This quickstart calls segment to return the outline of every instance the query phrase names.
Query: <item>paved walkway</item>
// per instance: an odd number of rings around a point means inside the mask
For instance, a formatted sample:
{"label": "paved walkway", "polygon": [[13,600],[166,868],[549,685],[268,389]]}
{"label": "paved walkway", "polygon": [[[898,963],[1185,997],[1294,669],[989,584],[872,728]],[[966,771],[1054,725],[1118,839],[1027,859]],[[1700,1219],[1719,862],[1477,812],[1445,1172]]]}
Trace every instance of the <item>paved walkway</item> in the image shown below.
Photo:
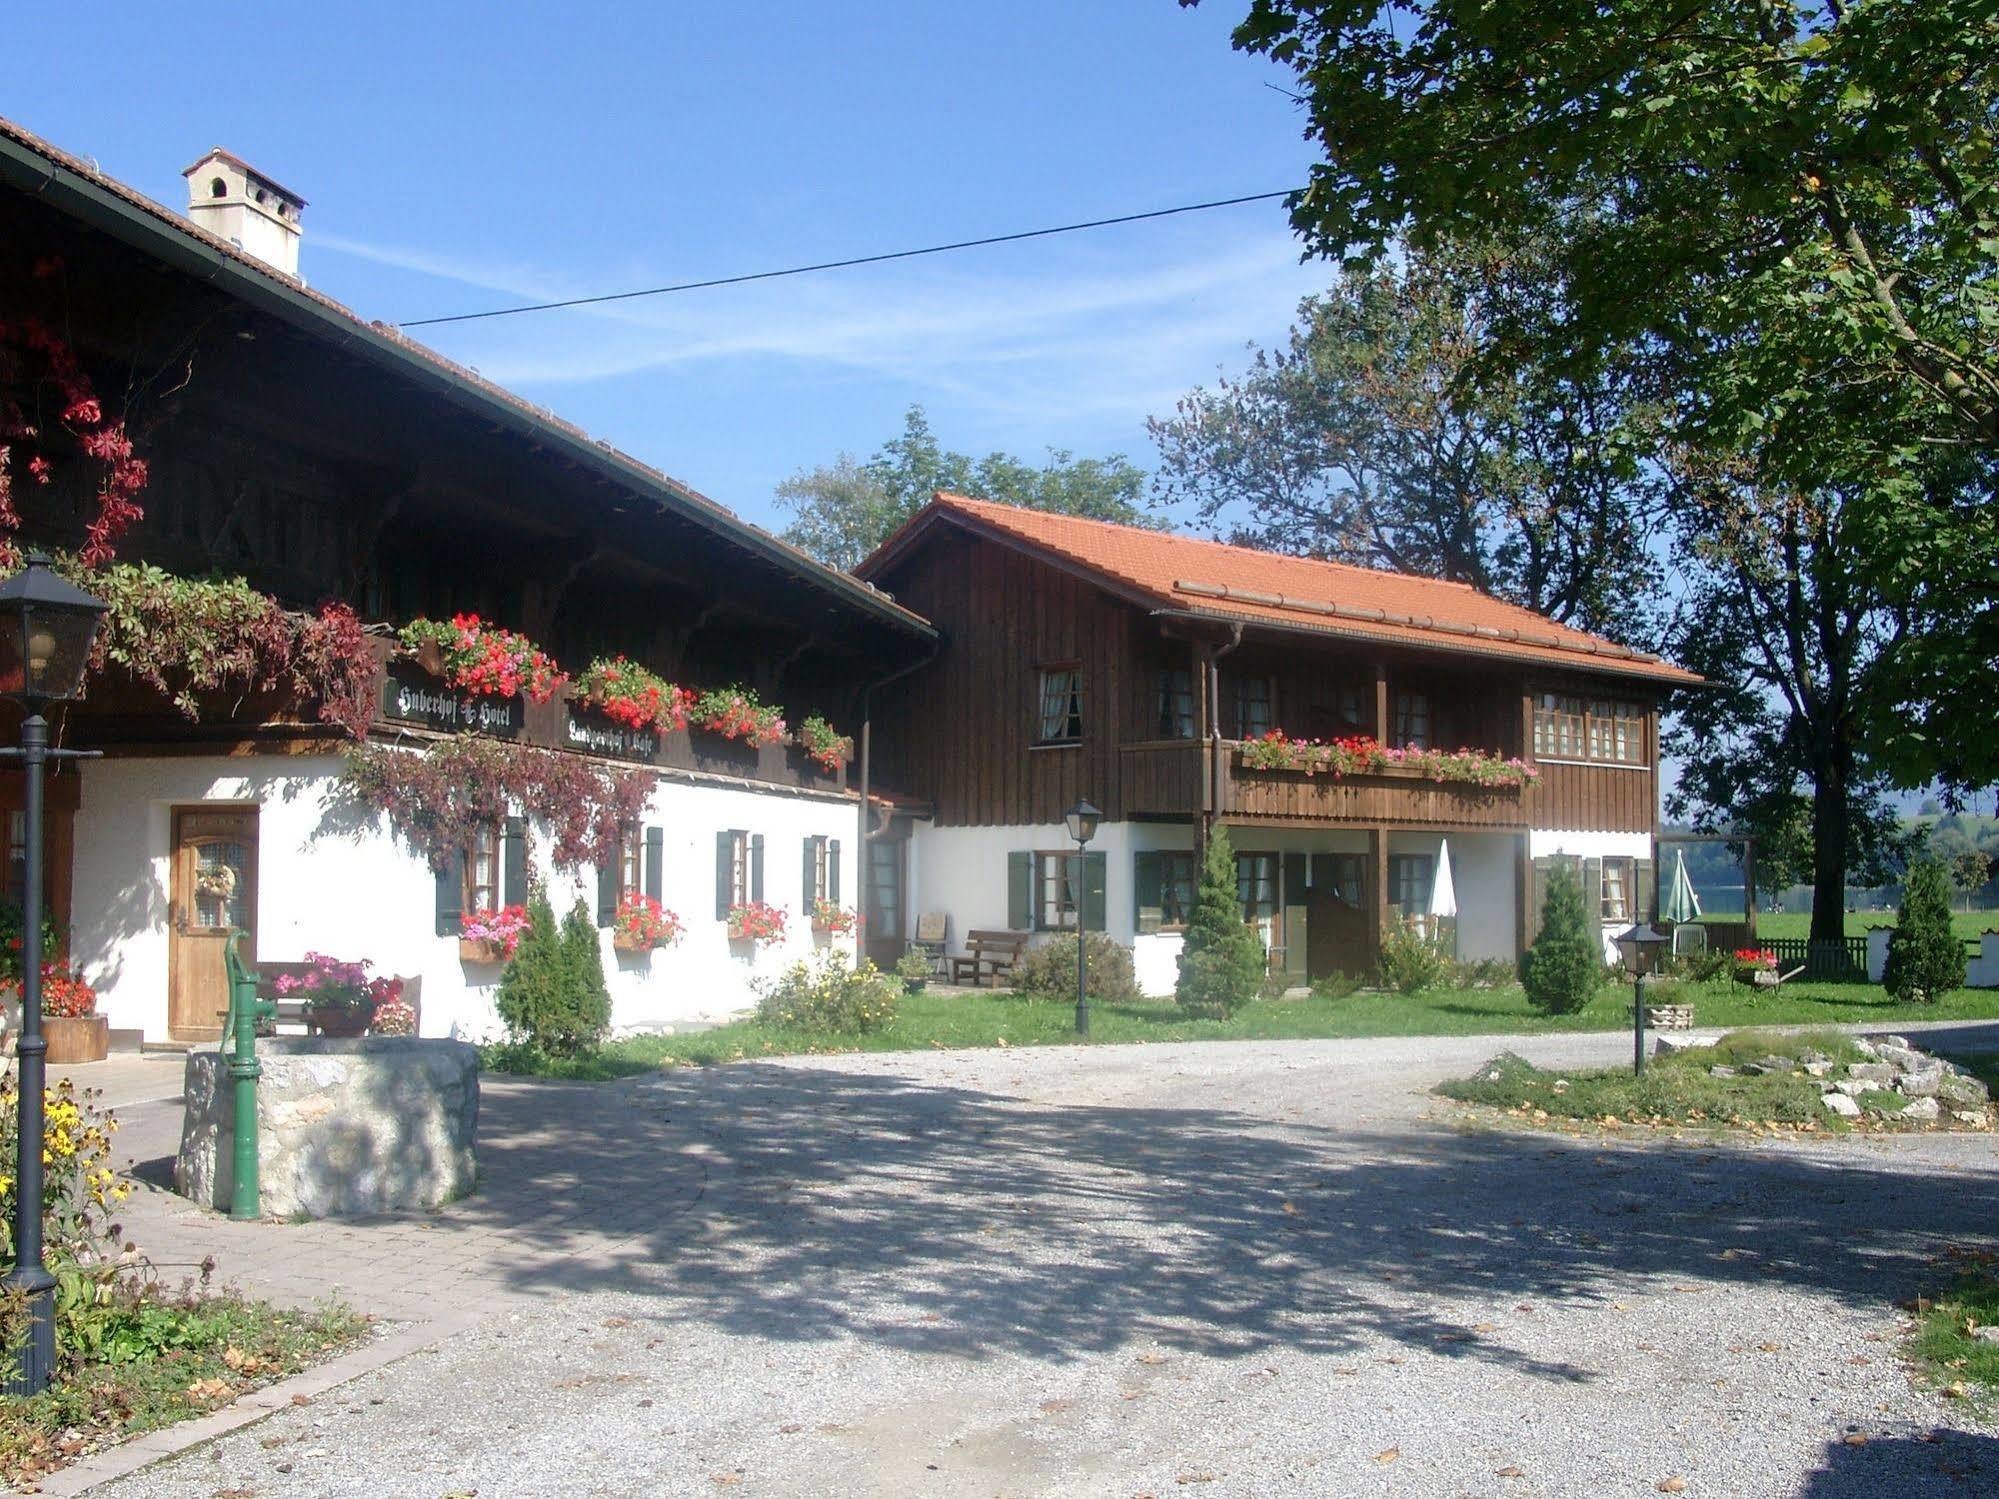
{"label": "paved walkway", "polygon": [[[1558,1066],[1621,1060],[1626,1038],[1577,1036],[1070,1048],[800,1059],[658,1075],[599,1087],[495,1081],[485,1093],[482,1191],[438,1213],[345,1224],[234,1225],[150,1190],[133,1202],[128,1231],[161,1258],[187,1263],[213,1253],[223,1279],[301,1302],[332,1290],[387,1317],[485,1314],[424,1353],[103,1491],[120,1499],[252,1491],[260,1496],[786,1494],[1641,1495],[1682,1474],[1689,1493],[1848,1499],[1999,1492],[1999,1429],[1909,1387],[1895,1355],[1895,1300],[1948,1278],[1955,1253],[1999,1248],[1999,1164],[1991,1136],[1884,1137],[1833,1142],[1579,1139],[1464,1129],[1423,1092],[1506,1046]],[[175,1143],[177,1104],[135,1103],[123,1139],[155,1175]]]}

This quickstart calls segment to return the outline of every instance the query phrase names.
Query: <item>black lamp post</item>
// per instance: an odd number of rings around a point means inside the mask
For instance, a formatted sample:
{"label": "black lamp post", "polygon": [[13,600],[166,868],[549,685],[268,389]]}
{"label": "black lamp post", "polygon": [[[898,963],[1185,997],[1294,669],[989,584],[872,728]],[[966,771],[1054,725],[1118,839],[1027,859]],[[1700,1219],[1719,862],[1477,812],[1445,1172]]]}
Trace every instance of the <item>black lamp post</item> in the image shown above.
{"label": "black lamp post", "polygon": [[1085,847],[1096,833],[1100,817],[1100,811],[1085,800],[1080,800],[1065,813],[1065,822],[1070,836],[1077,844],[1077,867],[1073,890],[1078,951],[1077,981],[1076,1033],[1081,1039],[1089,1036],[1089,1013],[1087,999],[1086,925],[1085,921],[1087,873]]}
{"label": "black lamp post", "polygon": [[14,1238],[15,1262],[0,1284],[25,1296],[30,1329],[18,1363],[3,1383],[7,1394],[32,1396],[47,1387],[55,1363],[53,1276],[45,1266],[43,1244],[45,1039],[42,1033],[42,991],[43,765],[50,759],[87,758],[83,752],[50,748],[43,706],[73,697],[79,691],[100,618],[109,606],[53,573],[44,554],[30,553],[22,570],[0,585],[0,693],[25,705],[20,748],[0,750],[0,758],[20,761],[24,770],[25,871],[23,884],[22,1013],[18,1044],[18,1129]]}
{"label": "black lamp post", "polygon": [[1656,962],[1657,954],[1671,939],[1648,923],[1640,922],[1619,934],[1615,940],[1621,957],[1634,976],[1634,1075],[1642,1075],[1645,1061],[1645,979]]}

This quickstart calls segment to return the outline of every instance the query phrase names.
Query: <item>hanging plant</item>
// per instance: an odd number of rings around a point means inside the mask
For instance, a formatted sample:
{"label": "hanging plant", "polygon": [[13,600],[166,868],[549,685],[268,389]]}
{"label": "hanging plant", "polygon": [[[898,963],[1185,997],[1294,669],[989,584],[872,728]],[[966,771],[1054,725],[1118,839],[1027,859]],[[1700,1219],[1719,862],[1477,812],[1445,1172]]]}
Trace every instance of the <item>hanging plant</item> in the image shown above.
{"label": "hanging plant", "polygon": [[567,871],[614,857],[622,827],[640,818],[657,778],[643,769],[606,768],[578,756],[465,734],[422,748],[367,745],[352,753],[344,776],[361,803],[387,816],[392,827],[440,869],[471,843],[479,830],[517,812],[547,829],[555,865]]}
{"label": "hanging plant", "polygon": [[315,612],[289,611],[239,578],[200,580],[183,579],[152,565],[114,564],[89,573],[76,558],[58,560],[58,570],[103,598],[109,606],[95,641],[91,665],[94,672],[113,664],[165,696],[186,719],[199,721],[202,698],[222,693],[282,690],[315,701],[318,720],[336,725],[355,739],[365,738],[374,710],[380,668],[358,617],[345,604],[327,603]]}
{"label": "hanging plant", "polygon": [[804,720],[797,733],[797,742],[806,753],[830,774],[838,775],[853,756],[854,743],[851,737],[840,735],[824,716],[811,715]]}
{"label": "hanging plant", "polygon": [[474,695],[509,697],[524,694],[535,703],[549,702],[568,680],[553,660],[523,635],[482,621],[477,614],[459,613],[447,623],[427,618],[414,619],[397,633],[404,649],[443,677],[452,688]]}
{"label": "hanging plant", "polygon": [[746,688],[735,685],[701,693],[695,696],[689,710],[690,721],[700,728],[756,746],[781,742],[786,730],[781,709],[763,703]]}
{"label": "hanging plant", "polygon": [[694,695],[691,691],[673,684],[620,654],[613,658],[597,658],[575,682],[575,695],[597,707],[610,719],[635,730],[656,728],[663,733],[685,728]]}

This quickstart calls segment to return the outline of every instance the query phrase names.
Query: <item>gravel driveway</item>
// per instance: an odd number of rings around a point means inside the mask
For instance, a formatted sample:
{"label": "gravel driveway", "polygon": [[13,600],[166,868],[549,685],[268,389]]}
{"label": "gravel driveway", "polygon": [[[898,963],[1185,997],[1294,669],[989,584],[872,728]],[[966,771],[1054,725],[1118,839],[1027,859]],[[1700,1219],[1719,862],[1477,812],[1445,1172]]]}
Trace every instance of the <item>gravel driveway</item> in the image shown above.
{"label": "gravel driveway", "polygon": [[[1999,1247],[1999,1162],[1989,1136],[1916,1137],[1817,1143],[1649,1139],[1630,1144],[1468,1127],[1422,1091],[1497,1049],[1486,1039],[1186,1045],[807,1059],[667,1074],[598,1089],[597,1128],[626,1147],[611,1159],[582,1131],[536,1145],[548,1180],[616,1168],[630,1206],[660,1205],[636,1255],[524,1269],[490,1320],[303,1406],[97,1492],[108,1496],[463,1495],[1400,1495],[1417,1496],[1796,1495],[1835,1499],[1999,1493],[1999,1425],[1912,1389],[1897,1357],[1896,1300],[1946,1279],[1952,1249]],[[1618,1038],[1550,1037],[1517,1048],[1560,1065],[1617,1059]]]}

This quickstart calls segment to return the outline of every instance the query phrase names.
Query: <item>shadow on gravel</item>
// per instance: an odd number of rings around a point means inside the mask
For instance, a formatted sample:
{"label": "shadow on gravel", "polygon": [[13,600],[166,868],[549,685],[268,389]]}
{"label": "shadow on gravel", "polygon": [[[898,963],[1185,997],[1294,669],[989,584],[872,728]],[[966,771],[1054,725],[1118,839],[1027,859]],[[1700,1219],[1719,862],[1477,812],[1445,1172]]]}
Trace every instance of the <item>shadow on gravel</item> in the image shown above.
{"label": "shadow on gravel", "polygon": [[[1943,1277],[1933,1262],[1949,1243],[1988,1244],[1999,1219],[1999,1172],[1942,1172],[1853,1149],[1808,1151],[1661,1139],[1625,1149],[1594,1141],[1431,1128],[1327,1132],[1226,1110],[1028,1105],[971,1089],[839,1071],[743,1063],[590,1089],[522,1084],[489,1090],[482,1122],[482,1191],[448,1210],[458,1225],[501,1229],[525,1250],[563,1250],[579,1228],[633,1237],[636,1253],[563,1266],[562,1287],[650,1295],[663,1322],[694,1320],[764,1337],[811,1341],[848,1335],[912,1350],[1067,1359],[1143,1341],[1226,1357],[1277,1347],[1338,1354],[1381,1338],[1558,1381],[1593,1377],[1577,1366],[1531,1360],[1476,1329],[1531,1308],[1669,1294],[1671,1286],[1775,1283],[1882,1309]],[[523,1264],[515,1279],[523,1291],[547,1290],[549,1271]]]}
{"label": "shadow on gravel", "polygon": [[1908,1436],[1870,1439],[1863,1447],[1837,1443],[1829,1445],[1822,1468],[1810,1476],[1798,1499],[1957,1499],[1999,1492],[1999,1438],[1941,1427],[1928,1434],[1931,1440]]}

